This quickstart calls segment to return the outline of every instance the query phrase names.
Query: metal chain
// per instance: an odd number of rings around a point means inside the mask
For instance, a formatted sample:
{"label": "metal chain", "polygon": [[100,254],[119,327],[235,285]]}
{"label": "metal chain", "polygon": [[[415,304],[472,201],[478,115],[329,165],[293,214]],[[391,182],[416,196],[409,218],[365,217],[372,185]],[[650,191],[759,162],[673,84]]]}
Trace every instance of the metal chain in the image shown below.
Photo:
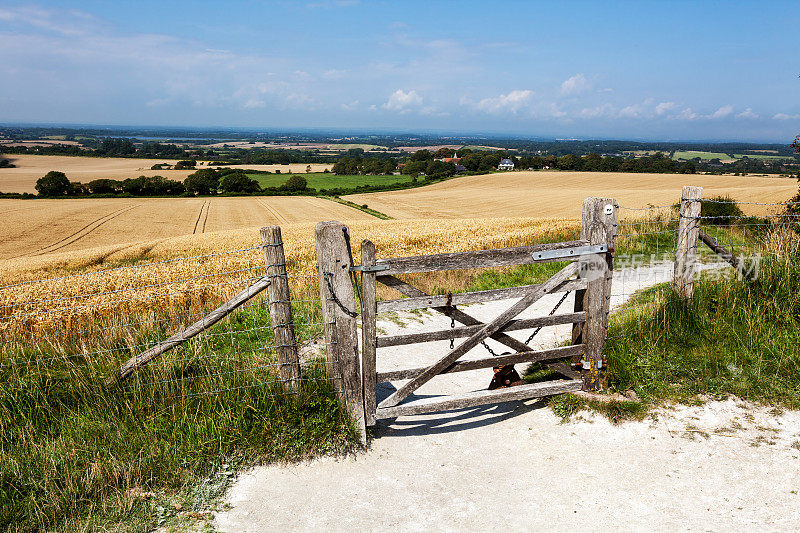
{"label": "metal chain", "polygon": [[357,313],[346,308],[339,299],[335,293],[331,280],[333,274],[329,272],[323,271],[323,276],[326,282],[327,287],[331,296],[331,298],[334,302],[344,313],[353,318],[355,318],[359,315]]}
{"label": "metal chain", "polygon": [[[556,311],[563,303],[572,291],[566,291],[562,297],[559,301],[550,312],[548,316],[552,316]],[[525,342],[525,344],[529,344],[533,339],[540,331],[542,329],[542,325],[535,330]]]}

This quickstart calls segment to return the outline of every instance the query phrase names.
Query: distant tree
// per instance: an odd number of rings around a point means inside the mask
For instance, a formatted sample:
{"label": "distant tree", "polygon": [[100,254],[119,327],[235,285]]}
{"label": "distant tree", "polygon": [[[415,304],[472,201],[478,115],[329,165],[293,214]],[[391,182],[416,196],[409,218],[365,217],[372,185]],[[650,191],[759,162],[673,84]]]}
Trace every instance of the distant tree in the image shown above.
{"label": "distant tree", "polygon": [[49,171],[46,175],[38,179],[36,183],[35,188],[40,196],[63,196],[68,194],[70,189],[70,182],[67,177],[63,172],[55,171]]}
{"label": "distant tree", "polygon": [[11,163],[9,159],[0,158],[0,168],[13,168],[16,166],[15,165]]}
{"label": "distant tree", "polygon": [[434,153],[434,157],[439,159],[444,158],[450,158],[454,156],[455,150],[451,148],[443,147],[438,150]]}
{"label": "distant tree", "polygon": [[121,184],[119,181],[111,179],[97,179],[90,182],[86,185],[90,194],[113,194],[121,189]]}
{"label": "distant tree", "polygon": [[204,195],[215,193],[219,186],[219,171],[212,169],[201,169],[186,177],[183,183],[188,192]]}
{"label": "distant tree", "polygon": [[680,168],[680,173],[683,174],[695,174],[696,172],[696,168],[693,162],[689,161],[686,161]]}
{"label": "distant tree", "polygon": [[174,168],[176,170],[190,169],[194,169],[197,165],[197,161],[193,159],[188,160],[181,160],[177,162]]}
{"label": "distant tree", "polygon": [[287,180],[279,189],[292,192],[299,192],[304,191],[308,189],[307,185],[307,181],[303,176],[292,175]]}
{"label": "distant tree", "polygon": [[167,179],[161,176],[141,176],[137,178],[125,179],[120,186],[123,192],[136,196],[172,196],[180,194],[186,191],[185,185],[177,181]]}
{"label": "distant tree", "polygon": [[426,175],[429,179],[437,179],[451,176],[455,174],[455,164],[441,161],[431,160],[428,164],[425,171]]}
{"label": "distant tree", "polygon": [[260,186],[257,180],[251,178],[242,172],[235,172],[224,175],[219,182],[219,189],[225,192],[245,193],[256,192],[261,190]]}

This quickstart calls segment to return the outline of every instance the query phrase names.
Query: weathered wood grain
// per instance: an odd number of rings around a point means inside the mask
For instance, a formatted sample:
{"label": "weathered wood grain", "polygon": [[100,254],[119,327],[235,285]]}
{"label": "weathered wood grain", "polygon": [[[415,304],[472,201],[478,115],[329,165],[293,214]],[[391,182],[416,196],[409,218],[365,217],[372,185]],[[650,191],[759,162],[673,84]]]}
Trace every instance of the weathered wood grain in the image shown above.
{"label": "weathered wood grain", "polygon": [[391,275],[449,270],[483,268],[518,265],[568,260],[570,258],[559,258],[540,260],[535,260],[533,254],[537,252],[584,246],[589,244],[583,240],[555,243],[550,243],[499,249],[483,250],[397,258],[381,259],[377,261],[377,265],[389,265],[389,270],[380,273],[384,275]]}
{"label": "weathered wood grain", "polygon": [[[553,349],[540,351],[529,351],[465,361],[458,361],[443,370],[441,374],[460,372],[505,365],[529,362],[543,362],[572,356],[578,353],[582,353],[585,347],[581,345],[572,345]],[[407,369],[377,373],[377,382],[382,382],[412,379],[423,373],[428,367]],[[579,378],[581,375],[576,373]]]}
{"label": "weathered wood grain", "polygon": [[268,288],[270,317],[279,368],[279,372],[283,387],[287,392],[299,392],[301,374],[292,314],[291,309],[291,299],[281,230],[279,226],[262,227],[260,231],[267,275],[271,282]]}
{"label": "weathered wood grain", "polygon": [[[376,276],[375,272],[361,271],[362,296],[361,307],[362,331],[362,373],[365,420],[366,426],[373,426],[375,422],[375,411],[377,406],[376,393],[376,350],[377,346],[376,319],[377,304],[376,287]],[[361,264],[368,267],[375,265],[375,246],[370,240],[364,240],[361,245]]]}
{"label": "weathered wood grain", "polygon": [[[484,324],[479,325],[458,327],[446,330],[384,337],[377,337],[377,348],[445,340],[467,337],[479,330]],[[509,321],[507,326],[503,327],[500,331],[505,332],[582,322],[585,320],[585,313],[570,313],[527,319]]]}
{"label": "weathered wood grain", "polygon": [[682,199],[680,207],[675,265],[674,264],[673,288],[680,298],[687,300],[692,297],[696,263],[697,244],[700,228],[699,224],[700,220],[702,191],[702,187],[684,186],[682,192]]}
{"label": "weathered wood grain", "polygon": [[[451,305],[461,305],[516,298],[522,296],[539,285],[522,286],[452,294]],[[384,312],[446,306],[447,300],[447,295],[417,297],[380,301],[377,305],[377,313]],[[585,288],[586,284],[585,280],[567,280],[554,289],[553,293],[570,291]]]}
{"label": "weathered wood grain", "polygon": [[740,257],[734,254],[721,245],[713,238],[705,233],[703,230],[699,230],[699,239],[720,257],[733,266],[742,277],[748,279],[752,279],[753,273],[748,271],[747,265],[744,262]]}
{"label": "weathered wood grain", "polygon": [[337,390],[340,400],[359,430],[363,444],[367,443],[364,412],[363,391],[360,369],[355,312],[355,295],[350,276],[350,253],[345,236],[346,227],[338,222],[319,222],[315,230],[320,293],[324,322],[327,364],[329,376]]}
{"label": "weathered wood grain", "polygon": [[458,409],[496,403],[544,397],[569,392],[579,391],[581,387],[581,382],[577,380],[558,380],[553,381],[492,390],[468,392],[462,395],[448,397],[444,399],[438,398],[428,398],[390,407],[378,408],[376,414],[377,418],[391,418],[399,416],[419,414]]}

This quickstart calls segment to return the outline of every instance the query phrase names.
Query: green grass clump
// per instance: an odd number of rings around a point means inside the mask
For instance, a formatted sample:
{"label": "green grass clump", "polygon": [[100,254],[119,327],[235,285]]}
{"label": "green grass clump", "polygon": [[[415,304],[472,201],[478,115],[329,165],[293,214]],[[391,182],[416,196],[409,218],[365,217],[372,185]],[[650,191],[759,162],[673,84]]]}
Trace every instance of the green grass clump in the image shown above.
{"label": "green grass clump", "polygon": [[[84,529],[150,530],[163,520],[175,498],[187,505],[204,505],[199,493],[211,498],[225,489],[216,480],[237,465],[297,459],[323,453],[338,453],[351,449],[356,435],[325,375],[324,361],[316,360],[304,363],[302,389],[299,394],[283,395],[272,351],[261,348],[273,343],[267,311],[263,305],[237,311],[230,319],[212,329],[209,336],[176,349],[144,369],[123,386],[105,385],[105,380],[131,353],[124,347],[97,358],[65,358],[79,346],[40,346],[38,351],[5,353],[2,361],[18,363],[0,368],[0,529],[14,531],[68,531]],[[318,308],[297,306],[294,319],[300,324],[319,323]],[[300,326],[297,333],[301,342],[317,336],[319,327]],[[35,358],[49,362],[30,365],[22,364]],[[148,339],[153,332],[143,331],[136,334]]]}
{"label": "green grass clump", "polygon": [[758,278],[754,281],[732,279],[711,279],[708,274],[695,283],[693,299],[687,303],[679,301],[667,286],[652,289],[630,302],[626,311],[612,317],[605,351],[610,363],[609,384],[613,390],[634,390],[646,402],[666,400],[688,401],[699,395],[735,395],[752,401],[778,404],[793,408],[800,408],[800,300],[796,297],[800,289],[800,255],[795,241],[794,245],[784,246],[780,254],[768,253],[763,257]]}
{"label": "green grass clump", "polygon": [[[306,179],[308,187],[318,190],[347,189],[355,189],[361,186],[385,186],[403,183],[411,183],[411,176],[405,175],[339,175],[331,173],[304,173],[299,175]],[[256,180],[262,188],[279,187],[285,183],[289,175],[285,174],[274,174],[252,173],[247,176]]]}

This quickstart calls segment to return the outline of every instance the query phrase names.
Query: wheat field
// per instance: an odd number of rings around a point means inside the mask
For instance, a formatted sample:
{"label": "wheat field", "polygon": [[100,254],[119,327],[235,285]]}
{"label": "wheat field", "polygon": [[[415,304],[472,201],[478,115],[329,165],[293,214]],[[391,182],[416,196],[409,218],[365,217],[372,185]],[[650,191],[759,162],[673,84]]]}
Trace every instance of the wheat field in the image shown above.
{"label": "wheat field", "polygon": [[[85,183],[96,179],[107,178],[120,180],[142,176],[160,175],[170,179],[181,181],[195,170],[150,170],[153,165],[161,163],[175,164],[177,160],[122,158],[114,158],[55,156],[22,154],[8,154],[3,157],[10,159],[16,168],[0,168],[0,192],[21,193],[36,193],[35,186],[37,180],[52,170],[64,172],[70,180]],[[228,168],[239,168],[253,170],[261,170],[273,172],[280,170],[282,174],[297,173],[305,173],[307,165],[302,163],[290,165],[232,165]],[[331,164],[311,164],[312,172],[321,172],[331,168]],[[198,168],[205,168],[207,162],[203,162]]]}
{"label": "wheat field", "polygon": [[141,241],[153,241],[184,235],[196,235],[227,230],[276,224],[281,225],[317,220],[366,220],[374,217],[358,210],[325,199],[303,196],[288,197],[153,198],[117,199],[44,199],[28,200],[0,199],[0,259],[47,254],[106,246],[119,251]]}
{"label": "wheat field", "polygon": [[[543,171],[522,171],[462,177],[419,188],[396,191],[350,195],[345,198],[358,204],[365,204],[394,218],[403,219],[430,218],[514,217],[580,217],[582,200],[590,196],[613,197],[622,205],[633,208],[642,208],[651,205],[671,205],[680,199],[682,185],[703,186],[705,198],[722,194],[731,196],[739,201],[762,202],[783,202],[798,191],[795,179],[736,176]],[[768,208],[742,205],[746,214],[767,214]],[[632,214],[623,211],[622,218]]]}

